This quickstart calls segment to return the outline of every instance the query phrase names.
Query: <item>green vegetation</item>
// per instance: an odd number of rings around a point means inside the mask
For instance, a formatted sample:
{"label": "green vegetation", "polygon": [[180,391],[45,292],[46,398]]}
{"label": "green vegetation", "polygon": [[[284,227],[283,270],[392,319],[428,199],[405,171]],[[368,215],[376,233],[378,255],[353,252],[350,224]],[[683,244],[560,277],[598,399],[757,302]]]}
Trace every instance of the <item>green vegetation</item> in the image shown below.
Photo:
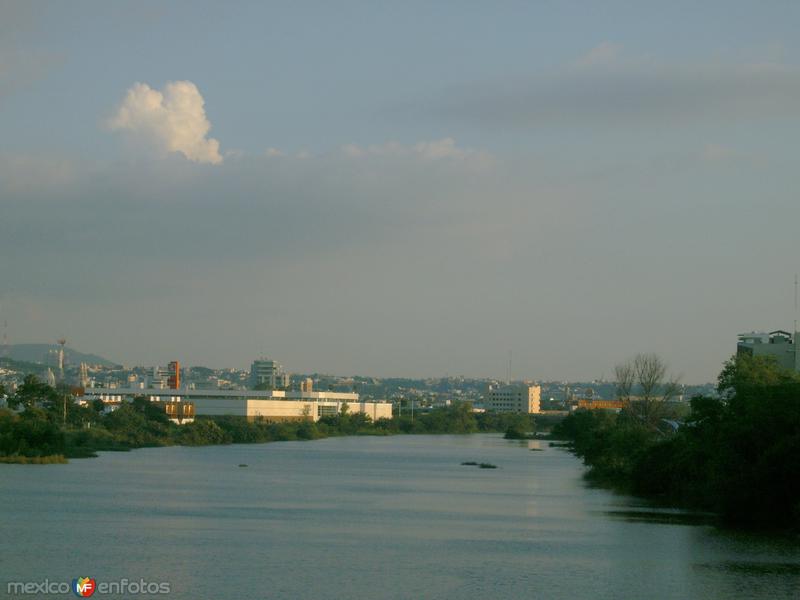
{"label": "green vegetation", "polygon": [[418,413],[413,419],[407,414],[389,419],[379,420],[374,426],[379,429],[384,429],[387,433],[438,434],[459,434],[499,432],[506,433],[511,429],[525,435],[536,432],[540,417],[524,414],[487,412],[483,413],[473,413],[471,403],[459,403],[449,406]]}
{"label": "green vegetation", "polygon": [[517,422],[511,423],[506,429],[504,436],[505,439],[516,440],[524,440],[536,438],[535,431],[535,424],[531,418],[527,415],[515,415],[518,417]]}
{"label": "green vegetation", "polygon": [[69,461],[62,455],[36,456],[31,457],[20,455],[13,455],[9,456],[0,456],[0,464],[65,464]]}
{"label": "green vegetation", "polygon": [[717,513],[724,523],[740,527],[800,529],[800,492],[796,482],[800,479],[800,379],[797,374],[782,369],[770,358],[739,356],[727,362],[719,378],[719,398],[697,396],[691,400],[691,411],[677,432],[657,428],[639,418],[639,414],[626,409],[618,415],[601,411],[576,411],[556,427],[553,433],[569,441],[572,449],[590,468],[588,478],[675,506],[696,508]]}
{"label": "green vegetation", "polygon": [[375,422],[362,413],[350,413],[345,404],[338,414],[325,416],[315,423],[310,419],[289,422],[253,421],[234,416],[201,417],[190,423],[179,426],[169,421],[161,407],[143,397],[136,398],[106,415],[102,401],[86,406],[77,405],[67,388],[54,388],[29,375],[8,402],[10,407],[21,412],[0,409],[0,461],[5,462],[62,462],[64,457],[77,458],[96,456],[96,451],[125,451],[136,448],[175,445],[191,446],[238,443],[257,443],[294,440],[309,440],[342,435],[454,434],[518,431],[520,435],[535,431],[536,421],[529,415],[473,413],[470,404],[465,403],[419,413],[413,419],[409,414]]}

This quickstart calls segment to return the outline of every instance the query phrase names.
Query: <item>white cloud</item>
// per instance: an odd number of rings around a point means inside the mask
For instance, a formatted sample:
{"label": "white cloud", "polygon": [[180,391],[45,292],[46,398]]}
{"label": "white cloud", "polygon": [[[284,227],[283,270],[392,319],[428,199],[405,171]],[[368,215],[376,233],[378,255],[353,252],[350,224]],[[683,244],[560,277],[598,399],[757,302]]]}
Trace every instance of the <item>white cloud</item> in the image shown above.
{"label": "white cloud", "polygon": [[589,51],[571,63],[577,67],[591,67],[601,65],[606,65],[615,61],[618,57],[622,49],[621,45],[610,42],[603,42]]}
{"label": "white cloud", "polygon": [[446,159],[452,159],[461,160],[471,158],[489,159],[491,157],[486,153],[458,146],[453,138],[448,137],[437,140],[421,141],[412,145],[405,145],[395,141],[363,147],[353,144],[344,145],[339,149],[344,155],[350,158],[358,158],[370,156],[391,157],[414,157],[424,160],[432,161]]}
{"label": "white cloud", "polygon": [[143,83],[137,83],[129,89],[125,98],[115,114],[107,124],[112,131],[125,131],[154,145],[163,150],[180,153],[193,162],[217,164],[222,162],[223,158],[219,151],[219,142],[215,139],[207,137],[211,126],[206,116],[203,98],[195,84],[189,81],[167,82],[162,91],[154,89]]}
{"label": "white cloud", "polygon": [[443,139],[431,141],[424,141],[419,143],[414,146],[414,150],[416,154],[426,159],[458,158],[459,159],[464,158],[469,154],[468,150],[462,149],[456,146],[454,138],[444,138]]}

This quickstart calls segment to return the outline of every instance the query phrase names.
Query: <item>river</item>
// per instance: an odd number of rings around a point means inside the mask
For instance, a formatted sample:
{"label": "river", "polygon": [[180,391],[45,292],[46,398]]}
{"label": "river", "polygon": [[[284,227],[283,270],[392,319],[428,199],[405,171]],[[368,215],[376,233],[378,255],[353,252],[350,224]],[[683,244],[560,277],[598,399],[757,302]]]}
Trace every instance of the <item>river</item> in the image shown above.
{"label": "river", "polygon": [[[651,510],[635,499],[587,486],[581,478],[583,467],[575,457],[544,442],[509,442],[496,435],[333,438],[315,441],[191,448],[181,447],[144,449],[126,453],[103,453],[96,459],[73,460],[67,465],[0,465],[1,597],[10,582],[70,581],[77,576],[91,576],[99,583],[123,580],[169,583],[169,598],[205,599],[306,598],[488,599],[509,598],[629,599],[800,598],[800,546],[796,540],[721,531],[686,513]],[[490,462],[497,470],[460,465],[464,461]]]}

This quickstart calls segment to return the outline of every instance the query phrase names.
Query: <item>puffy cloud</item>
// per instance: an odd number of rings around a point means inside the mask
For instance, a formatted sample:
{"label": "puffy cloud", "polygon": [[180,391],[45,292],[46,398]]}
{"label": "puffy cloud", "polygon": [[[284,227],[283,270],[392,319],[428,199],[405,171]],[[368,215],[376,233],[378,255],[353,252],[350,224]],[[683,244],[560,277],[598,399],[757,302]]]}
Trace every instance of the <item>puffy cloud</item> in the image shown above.
{"label": "puffy cloud", "polygon": [[154,89],[143,83],[137,83],[129,89],[125,98],[115,114],[107,123],[112,131],[126,131],[169,152],[179,152],[193,162],[217,164],[222,162],[223,158],[219,151],[219,142],[215,139],[207,137],[211,126],[204,109],[205,102],[196,85],[189,81],[167,82],[162,91]]}

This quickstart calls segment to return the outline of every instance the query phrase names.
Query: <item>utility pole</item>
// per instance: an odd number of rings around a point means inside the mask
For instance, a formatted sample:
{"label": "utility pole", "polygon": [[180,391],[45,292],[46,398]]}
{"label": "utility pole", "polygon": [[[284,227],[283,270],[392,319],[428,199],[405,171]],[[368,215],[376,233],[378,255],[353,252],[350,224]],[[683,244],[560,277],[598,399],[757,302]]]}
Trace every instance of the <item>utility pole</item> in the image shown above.
{"label": "utility pole", "polygon": [[[798,298],[798,276],[799,275],[795,274],[794,285],[794,329],[793,333],[795,339],[797,332],[797,320]],[[796,344],[798,340],[794,340]]]}

